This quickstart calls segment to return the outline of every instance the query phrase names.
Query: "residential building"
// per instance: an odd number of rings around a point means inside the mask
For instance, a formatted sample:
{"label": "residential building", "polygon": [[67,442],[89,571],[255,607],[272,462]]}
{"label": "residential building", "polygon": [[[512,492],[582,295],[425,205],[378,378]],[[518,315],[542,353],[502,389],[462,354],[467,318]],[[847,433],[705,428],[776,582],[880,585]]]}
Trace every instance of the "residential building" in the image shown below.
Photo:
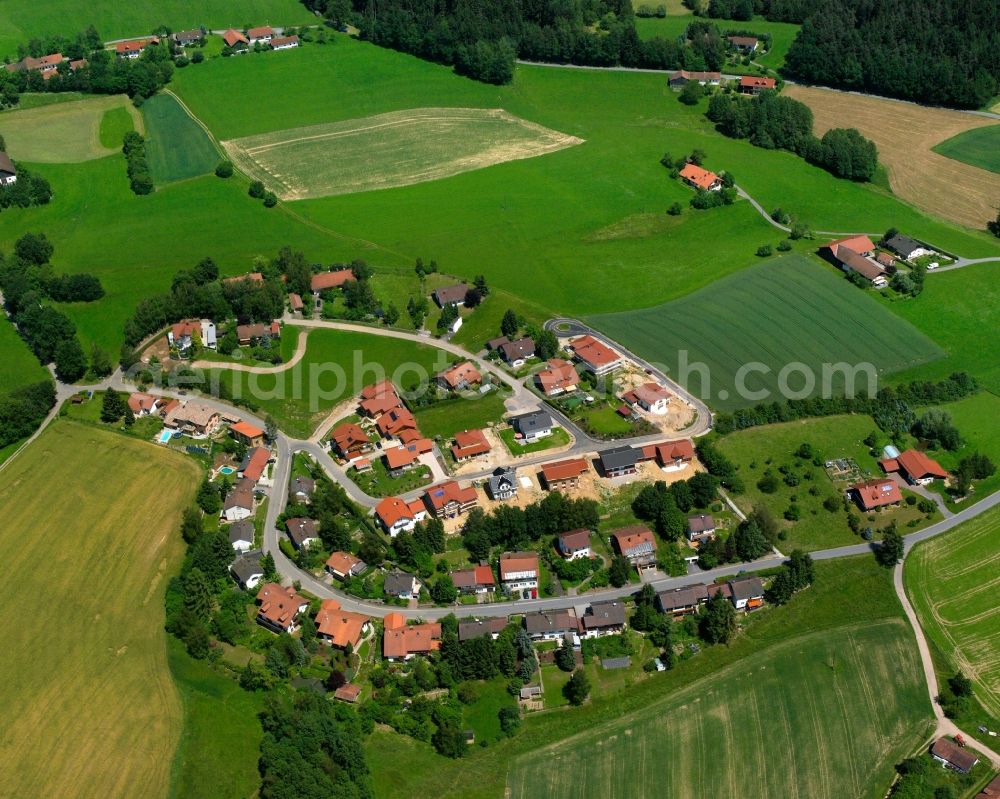
{"label": "residential building", "polygon": [[139,392],[133,392],[128,399],[128,405],[134,416],[137,418],[149,415],[155,413],[159,406],[160,399],[150,394]]}
{"label": "residential building", "polygon": [[17,170],[15,165],[6,152],[0,151],[0,185],[5,186],[14,185],[17,181]]}
{"label": "residential building", "polygon": [[495,617],[486,619],[459,620],[458,635],[461,642],[489,635],[495,641],[508,624],[507,617]]}
{"label": "residential building", "polygon": [[764,589],[760,578],[753,576],[744,576],[728,581],[728,585],[732,593],[731,599],[736,609],[750,611],[763,606],[764,602]]}
{"label": "residential building", "polygon": [[451,449],[451,454],[458,463],[490,452],[491,446],[482,430],[464,430],[456,433],[454,437],[455,442]]}
{"label": "residential building", "polygon": [[294,587],[284,587],[277,583],[268,583],[263,585],[257,595],[257,600],[260,604],[257,616],[257,622],[269,630],[279,633],[293,633],[298,627],[297,622],[298,616],[308,608],[309,602],[297,593]]}
{"label": "residential building", "polygon": [[576,530],[560,533],[557,539],[558,547],[561,555],[568,560],[573,560],[579,558],[587,558],[591,557],[591,545],[590,538],[591,532],[587,529],[576,529]]}
{"label": "residential building", "polygon": [[356,279],[351,269],[345,268],[337,270],[317,273],[312,276],[310,288],[314,295],[318,295],[324,291],[336,288],[341,288],[345,283],[355,281]]}
{"label": "residential building", "polygon": [[307,504],[311,501],[315,488],[315,482],[312,478],[296,477],[291,480],[289,491],[289,495],[292,501],[296,503]]}
{"label": "residential building", "polygon": [[930,746],[930,753],[934,760],[938,761],[945,767],[966,775],[978,762],[978,757],[970,750],[959,746],[949,738],[940,737]]}
{"label": "residential building", "polygon": [[437,518],[454,518],[467,512],[478,504],[477,494],[473,487],[461,488],[457,481],[449,481],[427,489],[424,495],[424,499],[432,514]]}
{"label": "residential building", "polygon": [[249,481],[253,486],[261,479],[264,474],[271,457],[270,451],[263,447],[258,447],[247,451],[247,452],[238,470],[239,476]]}
{"label": "residential building", "polygon": [[383,460],[390,476],[397,477],[414,467],[418,462],[419,457],[415,449],[403,446],[386,449],[383,453]]}
{"label": "residential building", "polygon": [[395,408],[402,407],[403,403],[391,382],[386,380],[379,383],[370,385],[363,388],[360,394],[359,414],[376,420],[383,414]]}
{"label": "residential building", "polygon": [[981,790],[976,796],[975,799],[997,799],[1000,795],[1000,775],[995,777],[985,786]]}
{"label": "residential building", "polygon": [[172,325],[167,334],[168,346],[175,348],[181,353],[186,352],[196,341],[205,347],[214,349],[217,343],[216,326],[211,320],[185,319]]}
{"label": "residential building", "polygon": [[579,636],[581,628],[574,608],[564,610],[546,611],[525,614],[524,619],[525,630],[533,641],[562,639],[568,635]]}
{"label": "residential building", "polygon": [[454,585],[461,593],[472,594],[485,594],[495,592],[496,585],[492,569],[489,565],[480,565],[472,568],[455,571],[450,575]]}
{"label": "residential building", "polygon": [[253,522],[249,520],[241,520],[231,524],[227,529],[230,544],[235,551],[240,552],[249,552],[253,547],[255,535],[255,528]]}
{"label": "residential building", "polygon": [[226,496],[223,505],[222,515],[228,522],[234,522],[246,519],[253,515],[255,504],[252,481],[240,480]]}
{"label": "residential building", "polygon": [[242,346],[246,346],[251,344],[252,342],[267,338],[271,339],[275,338],[279,338],[281,333],[279,320],[273,320],[271,324],[258,323],[239,325],[236,327],[238,343]]}
{"label": "residential building", "polygon": [[510,423],[516,434],[515,438],[522,444],[531,443],[551,435],[554,424],[552,417],[545,411],[539,410],[523,414],[509,419]]}
{"label": "residential building", "polygon": [[888,285],[885,268],[874,260],[860,255],[851,251],[846,247],[839,248],[840,255],[838,257],[843,271],[858,273],[869,281],[874,288],[881,288]]}
{"label": "residential building", "polygon": [[463,283],[449,286],[437,289],[432,292],[432,298],[439,307],[443,308],[447,305],[455,306],[464,305],[469,286]]}
{"label": "residential building", "polygon": [[539,577],[539,560],[536,552],[503,552],[499,559],[499,573],[502,586],[505,592],[510,593],[521,592],[524,598],[537,598],[537,592]]}
{"label": "residential building", "polygon": [[260,447],[264,446],[265,431],[245,421],[242,420],[230,425],[230,431],[234,438],[248,447]]}
{"label": "residential building", "polygon": [[202,29],[193,29],[189,30],[181,31],[172,34],[172,39],[177,45],[183,47],[198,44],[204,39],[204,33]]}
{"label": "residential building", "polygon": [[700,583],[668,591],[658,593],[656,601],[659,608],[663,613],[678,617],[696,612],[699,607],[707,602],[709,596],[706,585]]}
{"label": "residential building", "polygon": [[353,704],[357,702],[362,690],[360,685],[352,683],[346,683],[334,691],[334,698],[338,700]]}
{"label": "residential building", "polygon": [[243,554],[236,558],[230,567],[230,573],[242,590],[249,590],[254,588],[263,580],[264,574],[261,562],[264,554],[262,550],[255,550]]}
{"label": "residential building", "polygon": [[886,458],[879,462],[884,471],[888,473],[898,472],[912,485],[926,485],[932,483],[936,479],[947,479],[948,473],[937,462],[918,450],[909,449],[901,453],[895,458]]}
{"label": "residential building", "polygon": [[576,487],[580,478],[588,469],[588,462],[583,459],[568,459],[544,465],[540,472],[541,480],[549,490],[562,490]]}
{"label": "residential building", "polygon": [[705,191],[719,191],[723,186],[722,180],[718,175],[695,164],[691,163],[687,163],[679,172],[679,176],[685,183],[694,188]]}
{"label": "residential building", "polygon": [[288,296],[290,310],[291,310],[293,314],[302,314],[304,310],[304,303],[300,294],[291,291]]}
{"label": "residential building", "polygon": [[736,49],[746,55],[751,55],[757,50],[759,43],[758,39],[754,37],[742,35],[730,35],[726,37],[729,43]]}
{"label": "residential building", "polygon": [[675,471],[686,467],[694,459],[695,451],[691,440],[684,440],[668,442],[655,445],[655,456],[663,471]]}
{"label": "residential building", "polygon": [[250,27],[246,32],[246,36],[252,46],[258,43],[265,44],[270,44],[275,35],[272,27],[268,26]]}
{"label": "residential building", "polygon": [[858,235],[831,241],[821,249],[829,250],[833,257],[839,260],[841,256],[841,248],[862,256],[871,256],[875,249],[875,245],[868,236],[862,235]]}
{"label": "residential building", "polygon": [[298,35],[291,35],[289,36],[277,36],[272,39],[270,43],[273,50],[280,50],[300,47],[300,41]]}
{"label": "residential building", "polygon": [[424,520],[427,516],[427,511],[422,501],[416,500],[408,503],[397,497],[388,497],[381,500],[375,507],[375,516],[385,531],[393,538],[403,531],[412,531],[416,523]]}
{"label": "residential building", "polygon": [[638,568],[643,568],[655,566],[657,545],[654,535],[646,526],[636,525],[617,530],[612,535],[616,550]]}
{"label": "residential building", "polygon": [[334,450],[340,457],[348,460],[370,449],[371,443],[368,436],[360,426],[354,423],[346,422],[331,430],[331,443]]}
{"label": "residential building", "polygon": [[527,359],[535,356],[535,342],[529,337],[523,337],[514,341],[509,341],[499,346],[499,352],[503,360],[510,366],[515,368],[523,365]]}
{"label": "residential building", "polygon": [[407,661],[417,654],[426,655],[440,649],[441,625],[437,623],[408,625],[401,613],[390,613],[383,619],[383,656],[390,661]]}
{"label": "residential building", "polygon": [[896,258],[888,252],[881,251],[876,254],[875,259],[878,264],[887,270],[892,270],[896,265]]}
{"label": "residential building", "polygon": [[400,406],[391,409],[379,416],[376,422],[376,428],[383,437],[398,436],[405,431],[417,431],[417,424],[413,415],[407,408]]}
{"label": "residential building", "polygon": [[115,49],[118,58],[131,60],[139,58],[143,51],[150,45],[159,45],[159,38],[153,35],[152,37],[120,42],[116,42]]}
{"label": "residential building", "polygon": [[694,516],[688,518],[688,540],[692,542],[696,542],[700,543],[714,538],[716,533],[716,525],[713,516],[706,514]]}
{"label": "residential building", "polygon": [[371,618],[365,615],[343,610],[339,601],[335,599],[329,598],[323,600],[315,618],[318,638],[336,648],[344,650],[356,651],[361,641],[371,631]]}
{"label": "residential building", "polygon": [[340,580],[345,580],[349,578],[363,574],[367,566],[362,560],[350,552],[340,551],[336,551],[331,553],[330,557],[325,561],[325,570],[333,577]]}
{"label": "residential building", "polygon": [[934,254],[934,251],[916,240],[904,235],[897,234],[885,241],[885,245],[894,252],[901,258],[905,260],[911,260],[926,255]]}
{"label": "residential building", "polygon": [[300,550],[310,548],[312,545],[320,542],[318,523],[313,519],[296,517],[286,520],[285,524],[288,532],[288,536],[295,548]]}
{"label": "residential building", "polygon": [[554,358],[547,361],[547,366],[535,375],[535,380],[539,388],[545,395],[550,397],[572,392],[576,390],[579,384],[579,377],[573,365],[564,359]]}
{"label": "residential building", "polygon": [[384,593],[389,596],[402,599],[411,599],[418,598],[422,587],[422,582],[416,577],[403,571],[395,571],[386,574],[383,586]]}
{"label": "residential building", "polygon": [[739,84],[739,90],[741,94],[757,95],[766,90],[776,90],[776,83],[775,79],[766,77],[746,76],[741,76]]}
{"label": "residential building", "polygon": [[515,497],[518,489],[516,477],[514,469],[499,467],[487,480],[486,487],[488,495],[495,501],[505,501]]}
{"label": "residential building", "polygon": [[680,70],[673,73],[668,80],[668,85],[672,88],[681,88],[690,82],[696,82],[703,86],[706,85],[718,86],[721,82],[722,77],[720,72],[704,71],[692,71]]}
{"label": "residential building", "polygon": [[67,59],[60,53],[53,53],[38,58],[27,56],[19,61],[5,66],[8,72],[29,71],[27,72],[35,71],[41,73],[44,79],[47,80],[57,73],[58,65]]}
{"label": "residential building", "polygon": [[856,484],[850,488],[850,492],[862,511],[870,511],[889,506],[896,505],[902,502],[903,498],[899,487],[893,479],[889,478],[867,480]]}
{"label": "residential building", "polygon": [[582,366],[596,376],[604,376],[622,367],[623,363],[621,356],[616,352],[591,335],[585,335],[576,339],[568,345],[574,356]]}
{"label": "residential building", "polygon": [[626,610],[623,601],[611,601],[592,604],[582,618],[583,638],[593,638],[620,633],[626,628]]}
{"label": "residential building", "polygon": [[651,381],[638,386],[622,395],[622,400],[631,406],[637,406],[643,410],[652,414],[661,415],[667,412],[672,393],[660,384]]}
{"label": "residential building", "polygon": [[626,444],[599,452],[598,455],[603,475],[608,478],[614,478],[637,473],[637,465],[641,454],[641,450],[634,449]]}
{"label": "residential building", "polygon": [[460,391],[469,389],[482,383],[482,376],[478,369],[470,361],[464,361],[437,374],[438,385],[450,391]]}

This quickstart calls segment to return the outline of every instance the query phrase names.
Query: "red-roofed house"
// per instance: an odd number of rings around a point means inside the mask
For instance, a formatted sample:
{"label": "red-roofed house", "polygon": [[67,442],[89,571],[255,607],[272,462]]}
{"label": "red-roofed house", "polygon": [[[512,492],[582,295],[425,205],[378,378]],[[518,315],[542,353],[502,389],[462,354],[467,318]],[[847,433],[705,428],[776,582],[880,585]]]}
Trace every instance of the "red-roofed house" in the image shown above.
{"label": "red-roofed house", "polygon": [[238,341],[241,346],[247,346],[257,339],[272,338],[280,337],[281,332],[280,327],[280,322],[274,319],[271,324],[257,323],[236,326],[237,336]]}
{"label": "red-roofed house", "polygon": [[538,554],[534,552],[503,552],[499,559],[499,572],[501,584],[507,593],[524,592],[523,596],[532,598],[536,598],[539,578],[539,563]]}
{"label": "red-roofed house", "polygon": [[256,447],[250,451],[240,469],[239,476],[255,482],[254,483],[258,482],[264,473],[271,456],[270,451],[263,447]]}
{"label": "red-roofed house", "polygon": [[562,359],[554,358],[548,360],[547,367],[535,374],[535,379],[541,391],[547,396],[553,396],[574,391],[578,388],[579,379],[576,371],[572,364]]}
{"label": "red-roofed house", "polygon": [[667,412],[669,402],[673,394],[663,386],[654,382],[647,382],[622,395],[622,399],[631,406],[637,405],[642,409],[651,413],[661,415]]}
{"label": "red-roofed house", "polygon": [[318,294],[325,290],[342,287],[345,283],[353,281],[356,279],[351,269],[341,269],[328,272],[323,272],[313,275],[311,279],[311,289],[314,294]]}
{"label": "red-roofed house", "polygon": [[776,87],[776,81],[772,78],[752,76],[741,76],[739,86],[739,91],[744,94],[755,95],[759,94],[765,90],[774,90]]}
{"label": "red-roofed house", "polygon": [[246,35],[251,45],[258,43],[258,42],[266,44],[271,42],[274,37],[274,31],[269,25],[250,28],[246,31]]}
{"label": "red-roofed house", "polygon": [[414,416],[407,408],[399,406],[391,409],[379,416],[375,425],[383,437],[398,436],[405,431],[418,429]]}
{"label": "red-roofed house", "polygon": [[274,37],[270,43],[273,50],[280,50],[294,48],[300,46],[300,41],[298,35],[293,35],[287,36]]}
{"label": "red-roofed house", "polygon": [[411,531],[417,522],[424,520],[427,516],[427,511],[422,501],[416,500],[408,503],[397,497],[388,497],[381,500],[375,508],[375,517],[390,536],[394,537],[404,531]]}
{"label": "red-roofed house", "polygon": [[137,59],[148,45],[157,45],[159,41],[158,37],[154,36],[148,38],[119,42],[115,46],[116,53],[119,58],[132,59]]}
{"label": "red-roofed house", "polygon": [[918,450],[909,449],[905,451],[895,458],[882,460],[880,464],[887,473],[898,472],[911,484],[920,485],[927,485],[935,479],[944,479],[948,477],[948,473],[937,462]]}
{"label": "red-roofed house", "polygon": [[133,392],[128,399],[128,405],[135,417],[139,417],[149,415],[154,413],[158,410],[160,399],[150,394],[138,392]]}
{"label": "red-roofed house", "polygon": [[638,525],[628,527],[615,531],[612,535],[617,550],[633,564],[641,568],[656,565],[656,541],[652,532],[645,526]]}
{"label": "red-roofed house", "polygon": [[297,293],[291,292],[288,296],[289,304],[290,308],[293,313],[302,313],[304,309],[304,304],[301,296]]}
{"label": "red-roofed house", "polygon": [[544,465],[541,470],[541,478],[548,490],[560,490],[566,488],[573,488],[578,484],[580,476],[588,470],[588,462],[583,459],[568,459]]}
{"label": "red-roofed house", "polygon": [[336,648],[347,650],[349,646],[352,652],[357,649],[361,641],[371,629],[371,618],[365,615],[343,610],[338,600],[330,598],[323,600],[320,610],[316,614],[315,620],[318,638]]}
{"label": "red-roofed house", "polygon": [[841,255],[840,250],[842,247],[855,253],[864,256],[871,255],[875,248],[874,244],[868,236],[860,235],[856,236],[848,237],[829,242],[823,249],[828,249],[834,257],[840,260]]}
{"label": "red-roofed house", "polygon": [[470,594],[483,594],[494,591],[496,586],[493,573],[491,567],[487,565],[480,565],[469,569],[459,570],[451,573],[451,578],[456,589],[463,593]]}
{"label": "red-roofed house", "polygon": [[275,632],[293,633],[297,628],[296,620],[299,614],[305,611],[308,607],[308,601],[298,595],[294,587],[284,587],[276,583],[266,583],[259,591],[256,598],[260,605],[257,618],[259,624]]}
{"label": "red-roofed house", "polygon": [[390,661],[405,661],[418,654],[425,655],[440,649],[441,625],[437,623],[407,625],[404,617],[398,613],[390,613],[384,619],[383,656]]}
{"label": "red-roofed house", "polygon": [[441,387],[451,391],[459,391],[468,389],[481,383],[482,376],[478,369],[470,361],[465,361],[441,372],[437,376],[437,382]]}
{"label": "red-roofed house", "polygon": [[668,442],[656,445],[656,459],[664,470],[671,471],[683,468],[693,460],[695,453],[693,445],[690,440],[685,439],[680,441]]}
{"label": "red-roofed house", "polygon": [[883,507],[899,504],[903,499],[900,489],[894,480],[884,478],[880,480],[875,479],[862,482],[854,485],[850,490],[860,508],[865,511],[869,511]]}
{"label": "red-roofed house", "polygon": [[239,50],[243,50],[247,48],[250,43],[244,34],[233,29],[228,29],[223,34],[223,38],[225,45],[232,49]]}
{"label": "red-roofed house", "polygon": [[622,360],[620,355],[592,336],[584,335],[571,342],[569,346],[577,359],[585,368],[596,376],[606,375],[622,366]]}
{"label": "red-roofed house", "polygon": [[331,439],[332,445],[337,454],[346,459],[351,459],[370,448],[371,443],[365,431],[357,424],[346,422],[331,430]]}
{"label": "red-roofed house", "polygon": [[47,80],[57,73],[58,65],[65,60],[64,56],[60,53],[53,53],[37,58],[27,56],[17,62],[5,65],[8,72],[29,71],[36,71],[42,74],[43,78]]}
{"label": "red-roofed house", "polygon": [[716,174],[697,165],[692,163],[688,163],[680,170],[679,175],[684,182],[696,189],[707,191],[714,191],[721,190],[723,184],[721,178]]}
{"label": "red-roofed house", "polygon": [[432,487],[425,492],[424,497],[425,502],[436,518],[453,518],[467,512],[478,504],[477,492],[474,487],[461,488],[457,481],[449,481]]}
{"label": "red-roofed house", "polygon": [[367,566],[361,559],[351,553],[343,551],[334,551],[330,556],[325,563],[325,568],[328,573],[335,578],[343,580],[363,573]]}
{"label": "red-roofed house", "polygon": [[419,456],[415,449],[412,449],[406,446],[401,446],[384,450],[383,459],[390,476],[396,477],[412,468],[418,461]]}
{"label": "red-roofed house", "polygon": [[702,85],[719,85],[721,81],[722,77],[720,72],[702,71],[694,71],[678,70],[670,76],[668,83],[671,88],[681,88],[691,81],[696,82]]}
{"label": "red-roofed house", "polygon": [[591,556],[590,530],[586,529],[579,529],[558,534],[558,547],[561,555],[568,560]]}
{"label": "red-roofed house", "polygon": [[491,447],[482,430],[468,430],[455,433],[454,439],[455,443],[451,448],[451,452],[456,461],[460,462],[488,453]]}
{"label": "red-roofed house", "polygon": [[237,440],[249,447],[262,447],[264,442],[265,431],[247,422],[241,420],[230,425],[230,431]]}

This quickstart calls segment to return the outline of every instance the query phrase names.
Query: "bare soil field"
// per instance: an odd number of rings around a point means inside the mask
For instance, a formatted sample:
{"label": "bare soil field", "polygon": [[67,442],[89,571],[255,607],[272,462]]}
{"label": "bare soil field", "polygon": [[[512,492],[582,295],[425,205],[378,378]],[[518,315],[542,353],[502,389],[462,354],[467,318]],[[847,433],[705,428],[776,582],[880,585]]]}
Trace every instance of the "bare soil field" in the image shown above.
{"label": "bare soil field", "polygon": [[886,166],[893,191],[902,199],[934,215],[974,229],[983,229],[988,220],[995,219],[997,206],[1000,201],[1000,175],[948,158],[931,151],[932,147],[966,130],[998,124],[995,120],[953,110],[921,107],[912,104],[818,88],[788,85],[783,93],[808,105],[815,116],[815,133],[820,136],[831,127],[854,127],[877,144],[880,161]]}
{"label": "bare soil field", "polygon": [[272,132],[221,142],[235,164],[253,178],[261,180],[284,200],[306,199],[397,187],[439,179],[509,161],[535,157],[581,143],[581,139],[554,131],[514,116],[500,109],[452,108],[422,108],[376,115],[371,117]]}

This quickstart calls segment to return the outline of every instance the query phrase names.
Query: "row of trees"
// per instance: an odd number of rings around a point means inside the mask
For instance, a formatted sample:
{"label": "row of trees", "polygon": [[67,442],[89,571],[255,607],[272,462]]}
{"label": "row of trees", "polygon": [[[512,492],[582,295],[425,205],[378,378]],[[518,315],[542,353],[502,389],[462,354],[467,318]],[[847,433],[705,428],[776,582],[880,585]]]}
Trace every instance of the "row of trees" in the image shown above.
{"label": "row of trees", "polygon": [[811,110],[803,103],[770,91],[765,91],[749,100],[734,93],[718,92],[712,96],[707,112],[708,118],[716,124],[719,131],[732,138],[747,139],[754,145],[767,149],[784,149],[796,153],[811,163],[822,167],[838,177],[861,181],[872,181],[877,168],[877,149],[874,143],[864,137],[855,129],[831,128],[820,139],[813,135],[813,116]]}
{"label": "row of trees", "polygon": [[145,140],[143,136],[133,130],[124,134],[122,150],[126,158],[127,172],[130,182],[130,188],[136,195],[146,195],[152,193],[154,186],[146,156]]}
{"label": "row of trees", "polygon": [[52,381],[46,380],[16,388],[5,396],[0,396],[0,449],[33,434],[55,404],[55,389]]}
{"label": "row of trees", "polygon": [[634,499],[631,506],[637,518],[650,522],[657,534],[666,540],[676,541],[683,537],[687,530],[687,515],[693,508],[706,509],[717,497],[718,478],[706,472],[699,472],[689,479],[675,482],[668,486],[664,481],[657,481],[644,487]]}
{"label": "row of trees", "polygon": [[[761,15],[772,21],[801,23],[819,6],[820,0],[710,0],[707,10],[708,16],[741,20],[750,20],[756,14]],[[687,7],[698,5],[697,0],[684,0]]]}

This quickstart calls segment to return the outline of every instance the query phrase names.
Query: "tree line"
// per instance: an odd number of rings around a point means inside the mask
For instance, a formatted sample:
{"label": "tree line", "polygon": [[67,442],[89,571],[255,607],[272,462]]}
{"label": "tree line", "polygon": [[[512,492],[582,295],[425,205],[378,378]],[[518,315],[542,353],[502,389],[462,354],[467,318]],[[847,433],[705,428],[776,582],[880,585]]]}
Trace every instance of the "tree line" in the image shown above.
{"label": "tree line", "polygon": [[[706,13],[711,17],[741,20],[750,20],[755,14],[765,16],[768,20],[781,22],[802,23],[819,5],[820,0],[710,0]],[[698,0],[684,0],[685,5],[698,13]]]}

